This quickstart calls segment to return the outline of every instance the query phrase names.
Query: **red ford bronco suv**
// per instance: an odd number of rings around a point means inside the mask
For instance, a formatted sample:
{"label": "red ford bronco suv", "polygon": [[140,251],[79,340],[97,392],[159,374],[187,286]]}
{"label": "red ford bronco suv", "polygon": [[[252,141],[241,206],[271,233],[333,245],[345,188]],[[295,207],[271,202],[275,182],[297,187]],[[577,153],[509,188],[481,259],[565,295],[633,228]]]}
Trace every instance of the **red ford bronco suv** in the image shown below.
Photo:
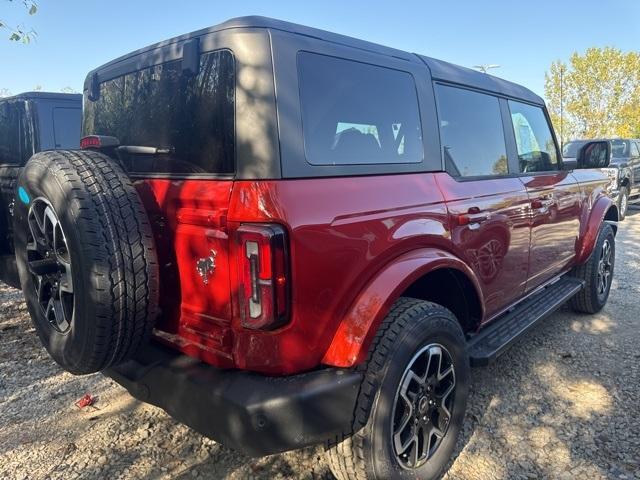
{"label": "red ford bronco suv", "polygon": [[[78,375],[102,370],[137,398],[156,405],[203,434],[250,455],[262,455],[325,443],[329,465],[339,479],[437,478],[451,457],[465,413],[471,366],[487,365],[537,322],[567,301],[579,312],[598,312],[607,300],[613,275],[617,208],[605,194],[608,178],[596,169],[568,170],[564,166],[543,100],[524,87],[442,61],[272,19],[249,16],[141,49],[90,72],[85,82],[82,150],[38,153],[29,160],[18,181],[14,219],[17,264],[28,307],[44,346],[62,367]],[[598,165],[611,154],[608,142],[591,142],[580,148],[580,165]]]}

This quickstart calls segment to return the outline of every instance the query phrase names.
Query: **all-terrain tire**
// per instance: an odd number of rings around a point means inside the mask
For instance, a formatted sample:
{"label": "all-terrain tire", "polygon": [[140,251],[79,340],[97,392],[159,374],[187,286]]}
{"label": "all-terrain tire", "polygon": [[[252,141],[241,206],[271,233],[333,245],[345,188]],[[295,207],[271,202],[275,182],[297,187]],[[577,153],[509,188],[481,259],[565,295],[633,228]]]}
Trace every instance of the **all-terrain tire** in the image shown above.
{"label": "all-terrain tire", "polygon": [[[400,298],[394,305],[379,329],[369,350],[366,362],[358,367],[364,374],[354,414],[353,430],[341,438],[327,446],[326,457],[331,470],[338,480],[427,479],[439,478],[450,460],[463,421],[468,393],[470,370],[464,335],[457,320],[449,310],[432,303],[410,298]],[[390,435],[392,427],[391,418],[395,398],[406,368],[420,349],[434,343],[444,346],[451,355],[455,369],[456,386],[451,418],[446,434],[432,457],[418,469],[407,469],[400,465],[394,452]]]}
{"label": "all-terrain tire", "polygon": [[[589,258],[585,263],[574,268],[572,274],[574,276],[585,281],[585,287],[570,300],[570,306],[576,312],[593,314],[601,310],[607,302],[611,287],[611,282],[614,273],[615,259],[615,237],[613,227],[607,223],[603,223],[600,229],[592,252]],[[604,291],[600,290],[599,269],[605,244],[610,245],[610,269],[608,282]]]}
{"label": "all-terrain tire", "polygon": [[[36,330],[44,346],[57,363],[73,374],[87,374],[102,370],[132,357],[147,341],[157,317],[159,283],[158,262],[151,226],[145,209],[131,181],[118,164],[107,156],[95,151],[48,151],[36,154],[26,164],[18,180],[14,219],[16,256],[22,289]],[[65,330],[60,327],[59,317],[66,317]],[[51,258],[58,260],[58,270],[51,266]],[[55,251],[50,252],[45,245],[56,244]],[[40,269],[48,260],[49,264],[44,275]],[[66,285],[68,291],[60,293],[62,284]],[[56,306],[65,314],[56,316]],[[49,243],[45,237],[55,239]],[[62,281],[60,271],[65,271]]]}

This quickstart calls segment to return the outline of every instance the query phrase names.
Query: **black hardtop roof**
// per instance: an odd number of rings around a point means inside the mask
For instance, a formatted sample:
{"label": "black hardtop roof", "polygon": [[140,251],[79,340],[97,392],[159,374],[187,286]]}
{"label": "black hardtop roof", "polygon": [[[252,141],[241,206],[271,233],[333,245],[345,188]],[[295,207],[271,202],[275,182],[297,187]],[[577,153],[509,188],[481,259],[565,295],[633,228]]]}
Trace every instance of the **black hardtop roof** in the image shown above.
{"label": "black hardtop roof", "polygon": [[419,55],[429,67],[433,79],[464,85],[475,88],[501,94],[506,96],[524,100],[535,104],[544,105],[544,100],[532,91],[520,85],[489,74],[484,73],[465,67],[460,66],[444,61]]}
{"label": "black hardtop roof", "polygon": [[280,31],[300,35],[394,57],[415,63],[423,62],[430,68],[433,79],[455,83],[492,92],[538,104],[544,104],[543,99],[525,87],[488,74],[421,55],[415,54],[347,36],[272,18],[260,16],[245,16],[231,19],[217,25],[182,35],[136,50],[107,63],[89,72],[88,77],[104,68],[160,47],[166,46],[197,37],[224,30],[242,28],[261,28]]}
{"label": "black hardtop roof", "polygon": [[38,99],[61,100],[69,100],[82,101],[82,94],[63,93],[55,92],[29,91],[31,92],[25,92],[11,96],[7,97],[0,98],[0,102],[4,101],[22,99]]}

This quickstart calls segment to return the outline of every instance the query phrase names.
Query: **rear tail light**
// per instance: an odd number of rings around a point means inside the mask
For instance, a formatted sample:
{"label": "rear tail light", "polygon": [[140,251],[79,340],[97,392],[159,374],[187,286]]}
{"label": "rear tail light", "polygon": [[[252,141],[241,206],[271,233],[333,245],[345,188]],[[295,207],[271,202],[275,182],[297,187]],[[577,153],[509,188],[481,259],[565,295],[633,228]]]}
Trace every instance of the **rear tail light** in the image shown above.
{"label": "rear tail light", "polygon": [[99,135],[89,135],[81,138],[80,143],[80,149],[97,149],[114,148],[119,145],[119,141],[116,137]]}
{"label": "rear tail light", "polygon": [[240,314],[242,326],[246,328],[271,330],[279,327],[288,322],[290,313],[290,289],[289,264],[286,232],[280,225],[262,224],[243,224],[237,229],[239,282],[239,292]]}

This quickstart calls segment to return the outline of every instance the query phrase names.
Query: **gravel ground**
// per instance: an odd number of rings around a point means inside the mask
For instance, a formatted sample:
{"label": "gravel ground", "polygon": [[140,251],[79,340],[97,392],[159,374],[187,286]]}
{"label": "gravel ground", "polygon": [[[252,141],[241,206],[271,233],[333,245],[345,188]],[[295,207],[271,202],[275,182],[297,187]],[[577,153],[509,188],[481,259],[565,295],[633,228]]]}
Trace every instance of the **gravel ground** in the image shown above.
{"label": "gravel ground", "polygon": [[[544,478],[573,479],[640,479],[640,304],[640,211],[636,210],[619,227],[615,281],[609,303],[600,314],[592,316],[576,315],[565,309],[553,315],[524,340],[499,359],[492,367],[474,370],[469,407],[456,458],[445,478],[478,480]],[[0,479],[188,478],[269,479],[286,478],[305,479],[332,478],[323,462],[321,449],[311,449],[252,460],[205,438],[172,420],[162,410],[134,401],[123,388],[100,375],[73,377],[56,366],[39,344],[19,292],[0,284]],[[87,392],[98,397],[96,408],[78,409],[73,403]]]}

